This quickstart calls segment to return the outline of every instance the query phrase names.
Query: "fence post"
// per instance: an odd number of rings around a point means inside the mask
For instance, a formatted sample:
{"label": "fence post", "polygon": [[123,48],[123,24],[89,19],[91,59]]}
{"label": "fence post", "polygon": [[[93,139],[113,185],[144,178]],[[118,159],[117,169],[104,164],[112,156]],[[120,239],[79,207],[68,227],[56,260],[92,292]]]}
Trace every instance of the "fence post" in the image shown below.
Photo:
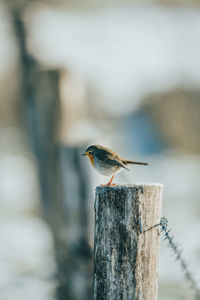
{"label": "fence post", "polygon": [[151,226],[160,222],[161,215],[162,193],[163,188],[161,184],[143,184],[139,185],[121,185],[110,187],[96,187],[95,212],[95,234],[94,257],[94,300],[153,300],[157,299],[158,288],[157,279],[157,275],[159,248],[159,226],[145,232]]}
{"label": "fence post", "polygon": [[57,289],[57,295],[59,300],[88,300],[92,298],[92,271],[93,267],[92,260],[92,252],[88,242],[89,240],[89,210],[90,190],[90,180],[87,162],[82,158],[81,154],[85,151],[85,147],[72,147],[61,145],[58,147],[59,155],[60,187],[62,196],[61,201],[61,205],[58,211],[60,218],[60,225],[57,229],[56,236],[56,249],[57,263],[59,272],[58,277],[59,281],[59,285]]}
{"label": "fence post", "polygon": [[63,141],[59,141],[60,131],[65,132],[70,129],[63,126],[62,122],[66,121],[66,107],[61,119],[60,117],[63,107],[61,107],[60,98],[60,90],[61,70],[43,70],[43,68],[29,53],[27,47],[27,31],[26,25],[23,20],[25,5],[21,1],[10,6],[13,25],[18,43],[19,53],[19,60],[21,68],[21,98],[26,108],[28,134],[37,163],[43,210],[45,218],[53,232],[56,262],[57,264],[57,286],[56,290],[58,300],[86,300],[91,299],[92,293],[92,256],[90,247],[88,243],[89,235],[89,215],[88,210],[89,204],[90,179],[88,174],[87,163],[81,156],[86,148],[64,146]]}

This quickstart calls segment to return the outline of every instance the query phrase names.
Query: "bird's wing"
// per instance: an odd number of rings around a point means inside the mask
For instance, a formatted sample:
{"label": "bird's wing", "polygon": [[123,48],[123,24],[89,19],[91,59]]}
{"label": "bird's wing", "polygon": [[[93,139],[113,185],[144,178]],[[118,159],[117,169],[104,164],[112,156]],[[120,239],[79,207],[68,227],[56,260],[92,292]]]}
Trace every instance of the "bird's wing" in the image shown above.
{"label": "bird's wing", "polygon": [[102,150],[97,153],[96,152],[96,156],[100,161],[105,162],[112,166],[116,166],[116,165],[120,167],[122,167],[128,170],[128,169],[122,161],[119,155],[115,154],[116,153],[112,154],[105,150]]}
{"label": "bird's wing", "polygon": [[96,157],[99,158],[97,159],[103,162],[109,158],[109,152],[105,150],[102,149],[101,151],[97,151],[96,153]]}

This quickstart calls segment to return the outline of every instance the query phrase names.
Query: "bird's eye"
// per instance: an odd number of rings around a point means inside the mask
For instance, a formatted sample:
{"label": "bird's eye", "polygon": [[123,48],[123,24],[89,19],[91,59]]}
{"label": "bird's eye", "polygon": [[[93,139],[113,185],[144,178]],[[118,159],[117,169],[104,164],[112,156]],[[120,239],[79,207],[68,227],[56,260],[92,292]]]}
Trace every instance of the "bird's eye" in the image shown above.
{"label": "bird's eye", "polygon": [[91,150],[90,152],[89,150],[89,154],[92,154]]}

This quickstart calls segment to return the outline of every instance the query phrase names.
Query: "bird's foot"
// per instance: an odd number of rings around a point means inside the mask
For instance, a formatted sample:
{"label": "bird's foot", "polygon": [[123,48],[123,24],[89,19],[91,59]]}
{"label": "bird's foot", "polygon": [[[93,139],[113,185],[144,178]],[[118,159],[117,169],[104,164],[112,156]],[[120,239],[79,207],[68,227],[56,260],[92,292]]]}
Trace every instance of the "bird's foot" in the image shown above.
{"label": "bird's foot", "polygon": [[115,186],[115,184],[112,184],[112,183],[114,176],[113,174],[110,180],[107,184],[101,185],[101,187],[104,187]]}
{"label": "bird's foot", "polygon": [[104,187],[116,186],[116,184],[102,184],[99,186]]}

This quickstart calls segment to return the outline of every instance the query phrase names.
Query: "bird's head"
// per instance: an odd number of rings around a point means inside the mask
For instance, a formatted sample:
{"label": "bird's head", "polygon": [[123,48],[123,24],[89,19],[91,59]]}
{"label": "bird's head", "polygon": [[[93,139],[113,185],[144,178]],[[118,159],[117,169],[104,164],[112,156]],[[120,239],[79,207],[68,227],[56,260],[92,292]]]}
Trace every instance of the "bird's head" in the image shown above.
{"label": "bird's head", "polygon": [[92,145],[90,146],[86,149],[85,153],[82,154],[82,156],[88,155],[87,156],[91,155],[95,155],[94,154],[98,149],[99,151],[99,147],[101,146],[96,145]]}
{"label": "bird's head", "polygon": [[83,156],[87,155],[89,158],[93,166],[94,164],[94,156],[96,151],[98,151],[100,146],[96,145],[92,145],[90,146],[86,149],[85,153],[82,154],[82,156]]}

